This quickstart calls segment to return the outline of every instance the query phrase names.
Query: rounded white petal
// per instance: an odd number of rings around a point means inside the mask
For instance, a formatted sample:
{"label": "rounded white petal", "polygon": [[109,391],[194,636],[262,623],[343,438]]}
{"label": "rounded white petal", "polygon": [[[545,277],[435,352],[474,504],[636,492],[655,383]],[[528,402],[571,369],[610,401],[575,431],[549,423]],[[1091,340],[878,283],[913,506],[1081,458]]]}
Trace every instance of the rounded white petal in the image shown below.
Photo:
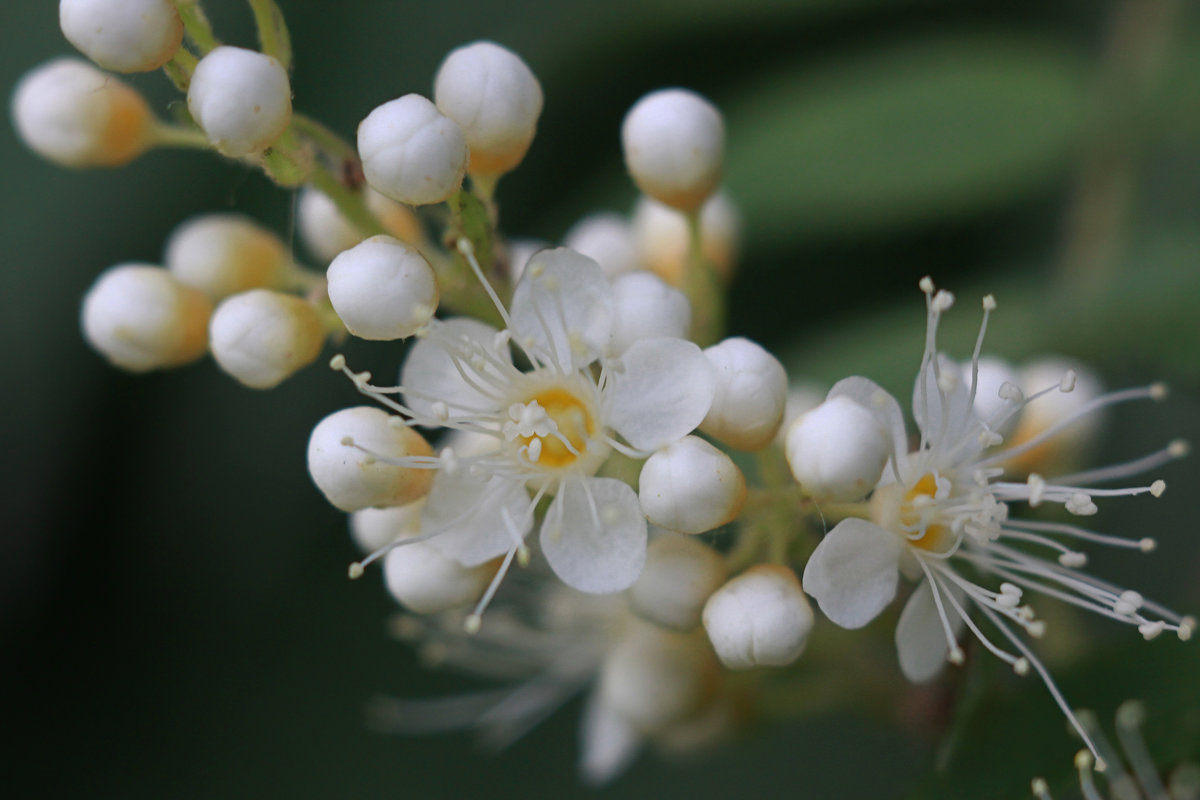
{"label": "rounded white petal", "polygon": [[787,400],[787,376],[781,363],[761,346],[745,338],[733,337],[705,349],[704,353],[712,365],[716,383],[712,404],[700,427],[703,432],[739,450],[756,450],[766,446],[773,440],[782,422]]}
{"label": "rounded white petal", "polygon": [[696,344],[680,339],[642,339],[632,345],[612,366],[609,389],[604,400],[610,405],[607,417],[609,424],[634,447],[643,450],[655,450],[690,433],[699,425],[711,406],[715,385],[711,364]]}
{"label": "rounded white petal", "polygon": [[412,346],[401,370],[400,384],[413,391],[404,396],[405,404],[419,415],[434,416],[433,402],[444,402],[451,416],[478,413],[479,409],[497,408],[497,401],[480,392],[464,380],[455,362],[462,357],[451,352],[451,347],[456,352],[483,351],[507,364],[512,362],[507,348],[496,348],[496,329],[470,318],[453,318],[442,322],[432,321],[437,330],[426,338],[420,339]]}
{"label": "rounded white petal", "polygon": [[470,172],[474,175],[498,175],[510,171],[521,161],[530,146],[543,105],[543,95],[539,82],[525,63],[513,52],[492,42],[480,41],[453,50],[440,66],[435,79],[434,97],[439,111],[462,126],[470,151]]}
{"label": "rounded white petal", "polygon": [[714,106],[695,92],[682,89],[667,89],[650,93],[638,101],[627,114],[622,124],[621,137],[626,164],[634,180],[642,191],[659,201],[680,210],[689,211],[699,208],[716,188],[722,174],[724,150],[724,124],[720,114]]}
{"label": "rounded white petal", "polygon": [[219,46],[205,55],[196,66],[188,89],[187,102],[191,115],[213,144],[225,155],[236,158],[261,152],[275,142],[290,123],[292,110],[290,84],[286,71],[275,58],[253,50],[229,46]]}
{"label": "rounded white petal", "polygon": [[205,292],[215,300],[252,289],[278,287],[284,281],[290,262],[286,246],[276,235],[244,215],[228,213],[214,213],[193,217],[176,227],[165,246],[165,266],[180,282]]}
{"label": "rounded white petal", "polygon": [[393,340],[410,336],[429,322],[437,308],[439,294],[436,276],[427,260],[416,250],[389,236],[379,235],[370,238],[337,255],[327,269],[329,299],[335,311],[352,334],[367,340]]}
{"label": "rounded white petal", "polygon": [[613,316],[612,290],[595,261],[566,248],[556,248],[537,252],[530,258],[515,289],[511,307],[511,329],[516,341],[525,348],[548,360],[563,371],[574,370],[587,365],[606,352],[611,337]]}
{"label": "rounded white petal", "polygon": [[637,340],[663,337],[686,338],[691,325],[691,305],[684,293],[670,286],[654,274],[643,271],[635,271],[617,277],[613,282],[614,313],[613,335],[609,345],[609,355],[620,356]]}
{"label": "rounded white petal", "polygon": [[964,374],[957,363],[943,354],[939,354],[937,373],[933,368],[932,361],[920,370],[914,384],[912,407],[914,420],[918,428],[931,438],[935,436],[947,442],[965,442],[969,436],[978,443],[978,434],[982,431],[975,417],[969,394],[970,378],[968,373]]}
{"label": "rounded white petal", "polygon": [[302,298],[265,289],[256,289],[229,297],[218,306],[210,321],[209,336],[212,354],[222,369],[248,387],[262,389],[272,388],[317,358],[324,343],[324,331],[316,309]]}
{"label": "rounded white petal", "polygon": [[813,613],[795,574],[787,567],[771,564],[759,564],[753,566],[718,589],[709,599],[703,609],[704,627],[718,657],[725,666],[731,669],[745,669],[755,666],[785,666],[795,661],[802,652],[813,623]]}
{"label": "rounded white petal", "polygon": [[422,531],[426,534],[441,530],[429,541],[430,545],[446,556],[466,566],[476,566],[512,550],[528,534],[533,522],[529,494],[520,482],[497,476],[489,478],[473,475],[468,467],[461,465],[457,470],[439,470],[429,493],[422,515]]}
{"label": "rounded white petal", "polygon": [[424,503],[424,498],[405,505],[382,508],[365,508],[351,513],[348,518],[351,537],[357,547],[364,553],[371,553],[400,538],[414,535],[420,531],[420,516]]}
{"label": "rounded white petal", "polygon": [[332,505],[345,511],[354,511],[365,507],[404,505],[426,494],[433,479],[433,470],[393,465],[379,460],[358,449],[364,448],[378,455],[394,458],[432,455],[431,449],[422,437],[410,428],[392,424],[390,415],[376,407],[360,406],[334,412],[319,422],[310,436],[307,457],[310,476]]}
{"label": "rounded white petal", "polygon": [[655,452],[643,465],[639,479],[639,499],[643,512],[651,522],[669,530],[690,534],[702,533],[728,523],[738,515],[746,496],[746,483],[741,472],[728,455],[699,437],[689,435],[669,444]]}
{"label": "rounded white petal", "polygon": [[664,627],[682,631],[692,630],[700,623],[702,609],[706,600],[725,580],[727,574],[724,559],[717,551],[695,538],[668,533],[664,533],[653,538],[648,546],[646,562],[641,574],[628,593],[631,608],[641,617]]}
{"label": "rounded white petal", "polygon": [[37,67],[24,75],[18,83],[13,94],[11,112],[18,134],[27,146],[49,161],[68,167],[120,166],[132,160],[149,147],[153,117],[144,99],[136,90],[117,79],[76,58],[58,58]]}
{"label": "rounded white petal", "polygon": [[[938,674],[946,662],[949,651],[949,645],[943,624],[933,597],[930,585],[927,579],[919,584],[907,602],[900,616],[895,633],[895,638],[902,673],[911,681],[919,683],[930,680]],[[956,636],[963,626],[962,619],[943,595],[942,602],[951,623],[951,630]],[[959,587],[952,587],[955,599],[961,604],[966,596]]]}
{"label": "rounded white petal", "polygon": [[898,563],[904,546],[896,535],[860,518],[842,521],[828,533],[812,554],[805,568],[803,579],[804,590],[815,600],[828,618],[843,628],[852,629],[863,627],[878,615],[894,598],[899,580]]}
{"label": "rounded white petal", "polygon": [[568,230],[562,242],[565,246],[596,261],[610,280],[639,268],[640,261],[630,222],[621,215],[613,213],[596,213],[581,219]]}
{"label": "rounded white petal", "polygon": [[448,558],[426,541],[398,545],[385,556],[384,572],[387,589],[394,598],[411,611],[421,614],[437,613],[474,603],[483,593],[495,572],[494,565],[488,564],[466,567]]}
{"label": "rounded white petal", "polygon": [[467,162],[467,144],[462,131],[452,119],[442,115],[429,99],[416,94],[409,94],[378,106],[360,123],[357,132],[357,146],[366,178],[371,187],[394,200],[412,205],[422,205],[441,202],[460,189]]}
{"label": "rounded white petal", "polygon": [[171,59],[182,43],[183,25],[175,6],[170,0],[60,0],[59,9],[60,26],[65,37],[77,48],[100,66],[118,72],[138,72],[156,70]]}
{"label": "rounded white petal", "polygon": [[844,396],[873,414],[883,428],[890,435],[892,446],[892,454],[906,454],[908,450],[908,442],[903,413],[896,399],[879,385],[868,379],[858,376],[853,376],[837,382],[829,391],[826,400]]}
{"label": "rounded white petal", "polygon": [[211,302],[203,293],[181,284],[162,268],[144,264],[124,264],[112,267],[101,274],[84,297],[81,318],[84,334],[90,344],[116,366],[136,372],[181,365],[199,359],[208,349],[208,324],[212,309]]}
{"label": "rounded white petal", "polygon": [[879,418],[844,394],[832,397],[796,419],[788,430],[785,443],[785,454],[794,477],[809,496],[843,502],[851,502],[865,498],[878,483],[891,452],[891,441]]}
{"label": "rounded white petal", "polygon": [[603,594],[624,590],[635,582],[642,570],[646,558],[647,524],[641,512],[636,495],[627,484],[611,478],[579,478],[564,480],[544,519],[540,535],[542,551],[555,574],[572,587],[588,593]]}

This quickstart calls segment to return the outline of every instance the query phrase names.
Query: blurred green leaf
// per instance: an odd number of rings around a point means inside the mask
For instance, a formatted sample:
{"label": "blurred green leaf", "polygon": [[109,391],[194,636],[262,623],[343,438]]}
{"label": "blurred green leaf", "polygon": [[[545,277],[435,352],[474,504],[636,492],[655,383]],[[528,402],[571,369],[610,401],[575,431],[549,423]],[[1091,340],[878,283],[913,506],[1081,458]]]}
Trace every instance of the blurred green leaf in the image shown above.
{"label": "blurred green leaf", "polygon": [[756,246],[801,235],[860,235],[872,229],[890,228],[950,215],[963,215],[1003,203],[1059,179],[1067,167],[1068,154],[1078,138],[1085,109],[1085,60],[1068,43],[1024,35],[965,33],[932,35],[814,66],[774,71],[767,82],[747,90],[739,102],[726,106],[730,132],[727,175],[730,192],[742,202]]}

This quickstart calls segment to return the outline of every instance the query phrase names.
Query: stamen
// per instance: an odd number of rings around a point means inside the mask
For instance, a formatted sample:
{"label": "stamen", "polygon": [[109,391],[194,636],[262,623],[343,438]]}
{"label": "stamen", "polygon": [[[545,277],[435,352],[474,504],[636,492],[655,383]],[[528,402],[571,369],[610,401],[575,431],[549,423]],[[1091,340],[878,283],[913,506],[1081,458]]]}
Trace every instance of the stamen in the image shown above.
{"label": "stamen", "polygon": [[1160,450],[1137,459],[1097,469],[1056,477],[1057,483],[1082,486],[1090,484],[1126,478],[1145,473],[1162,465],[1186,456],[1190,448],[1185,440],[1175,440]]}
{"label": "stamen", "polygon": [[479,633],[482,621],[482,614],[486,609],[495,595],[513,560],[520,548],[515,547],[508,550],[500,567],[472,612],[464,621],[464,631],[470,635]]}
{"label": "stamen", "polygon": [[460,237],[456,243],[457,250],[462,254],[488,295],[504,323],[506,328],[512,328],[508,312],[490,283],[485,276],[475,256],[474,247],[470,240],[465,237]]}

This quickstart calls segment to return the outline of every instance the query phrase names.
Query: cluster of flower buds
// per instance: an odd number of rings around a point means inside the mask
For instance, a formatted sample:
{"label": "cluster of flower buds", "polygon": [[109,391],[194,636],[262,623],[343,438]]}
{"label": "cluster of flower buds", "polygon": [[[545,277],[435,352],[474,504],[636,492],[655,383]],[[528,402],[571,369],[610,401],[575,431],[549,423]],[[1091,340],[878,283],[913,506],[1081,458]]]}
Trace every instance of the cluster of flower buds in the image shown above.
{"label": "cluster of flower buds", "polygon": [[[1100,498],[1163,494],[1163,480],[1119,489],[1095,487],[1153,470],[1187,452],[1182,441],[1125,464],[1074,473],[1093,441],[1104,409],[1127,400],[1164,398],[1160,385],[1107,393],[1082,365],[1049,358],[1018,368],[980,356],[992,297],[970,360],[958,363],[938,350],[938,325],[955,298],[923,279],[928,328],[911,404],[919,435],[912,450],[899,403],[866,377],[846,377],[821,399],[790,387],[782,363],[756,342],[723,333],[723,284],[731,276],[740,233],[736,209],[721,192],[725,124],[713,103],[684,88],[652,91],[631,107],[619,131],[626,167],[642,196],[630,218],[603,212],[578,221],[555,247],[502,236],[494,189],[529,152],[543,105],[542,86],[520,56],[490,41],[452,50],[436,72],[432,99],[411,93],[377,106],[359,124],[354,145],[292,109],[287,38],[279,13],[259,18],[262,52],[218,45],[201,13],[185,17],[167,0],[62,0],[62,31],[96,65],[121,72],[163,68],[186,95],[192,126],[173,127],[155,120],[136,92],[81,60],[57,60],[30,73],[12,101],[18,130],[35,151],[68,166],[121,165],[157,143],[198,146],[257,167],[298,195],[298,235],[323,271],[300,266],[290,244],[246,217],[225,212],[188,219],[169,237],[162,266],[124,263],[103,273],[83,301],[82,324],[89,342],[113,364],[133,372],[177,366],[211,353],[220,367],[248,387],[268,389],[317,359],[327,340],[407,341],[397,385],[378,385],[339,354],[329,361],[370,403],[334,411],[312,429],[306,457],[313,482],[334,507],[350,513],[351,531],[366,555],[349,570],[354,578],[379,559],[388,592],[406,609],[402,633],[451,665],[488,678],[539,682],[550,705],[587,690],[582,771],[595,782],[617,775],[645,743],[685,751],[718,739],[753,709],[759,677],[800,660],[816,621],[809,597],[836,626],[864,628],[901,594],[901,575],[916,581],[894,625],[900,673],[915,682],[933,679],[945,663],[963,664],[972,640],[1022,674],[1036,672],[1095,754],[1096,746],[1027,642],[1048,632],[1027,596],[1041,594],[1131,625],[1148,641],[1167,631],[1189,639],[1196,621],[1085,573],[1081,542],[1149,552],[1155,541],[1102,535],[1069,522],[1009,514],[1017,505],[1059,507],[1070,516],[1092,516]],[[516,715],[479,707],[453,724],[490,726],[504,740],[540,711],[524,703]]]}

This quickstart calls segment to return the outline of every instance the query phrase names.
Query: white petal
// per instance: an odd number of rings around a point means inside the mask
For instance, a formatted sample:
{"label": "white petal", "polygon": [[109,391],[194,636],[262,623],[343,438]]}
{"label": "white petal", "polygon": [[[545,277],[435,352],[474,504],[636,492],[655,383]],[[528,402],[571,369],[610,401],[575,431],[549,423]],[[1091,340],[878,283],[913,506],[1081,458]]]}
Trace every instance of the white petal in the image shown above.
{"label": "white petal", "polygon": [[562,371],[573,370],[589,364],[608,349],[613,317],[613,300],[611,288],[598,263],[565,247],[540,251],[530,258],[516,287],[511,306],[511,329],[517,342],[549,361]]}
{"label": "white petal", "polygon": [[641,340],[632,345],[619,360],[611,362],[610,386],[605,395],[608,424],[637,449],[655,450],[688,434],[702,422],[711,405],[715,389],[715,380],[711,365],[701,349],[693,343],[682,339],[661,338]]}
{"label": "white petal", "polygon": [[[908,450],[907,436],[903,414],[898,403],[892,395],[871,380],[856,375],[839,381],[829,391],[827,399],[837,396],[845,396],[853,400],[873,414],[890,434],[894,459],[896,454],[905,455]],[[887,480],[886,470],[883,479]]]}
{"label": "white petal", "polygon": [[[438,529],[446,529],[429,540],[429,544],[444,555],[465,566],[475,566],[512,550],[518,536],[523,539],[532,526],[530,499],[523,483],[499,476],[483,480],[471,475],[469,469],[464,466],[452,473],[440,469],[436,475],[422,514],[422,533],[427,534]],[[510,522],[517,535],[511,531],[506,519]]]}
{"label": "white petal", "polygon": [[628,768],[638,753],[643,739],[632,725],[603,702],[598,692],[593,692],[588,699],[582,720],[579,768],[585,781],[591,786],[600,786],[615,778]]}
{"label": "white petal", "polygon": [[[970,372],[966,372],[966,381],[962,368],[946,356],[938,354],[938,369],[943,384],[940,391],[931,360],[919,373],[914,383],[912,409],[914,418],[920,430],[931,439],[940,439],[947,443],[957,444],[964,441],[964,437],[970,435],[978,442],[978,432],[982,429],[975,419],[969,393]],[[977,430],[973,433],[968,431],[968,425],[973,425]]]}
{"label": "white petal", "polygon": [[[506,364],[512,364],[507,347],[495,348],[496,329],[470,318],[455,318],[444,321],[435,320],[431,323],[436,329],[413,345],[401,371],[400,384],[410,390],[404,397],[405,404],[418,414],[434,416],[432,405],[435,399],[444,402],[452,416],[476,414],[483,408],[497,408],[497,401],[480,392],[465,381],[456,364],[456,359],[468,375],[474,376],[477,371],[463,362],[470,359],[472,353],[480,348]],[[495,376],[498,370],[489,364],[485,369],[486,374]]]}
{"label": "white petal", "polygon": [[[935,603],[928,580],[923,580],[910,597],[901,614],[896,628],[895,637],[902,672],[911,681],[919,683],[932,679],[946,663],[949,647],[944,628]],[[957,636],[963,625],[962,620],[943,594],[942,602],[951,623],[951,631]],[[966,593],[953,585],[950,589],[959,604],[963,602]]]}
{"label": "white petal", "polygon": [[647,540],[647,524],[634,491],[624,482],[607,478],[582,478],[563,481],[557,496],[548,508],[541,530],[540,541],[543,552],[552,569],[565,583],[581,591],[597,594],[606,594],[626,589],[636,581],[645,563]]}
{"label": "white petal", "polygon": [[860,628],[872,620],[895,596],[899,577],[898,562],[903,545],[897,536],[866,520],[848,519],[838,524],[819,544],[807,563],[803,578],[803,591],[815,598],[827,617],[840,626],[850,629]]}

